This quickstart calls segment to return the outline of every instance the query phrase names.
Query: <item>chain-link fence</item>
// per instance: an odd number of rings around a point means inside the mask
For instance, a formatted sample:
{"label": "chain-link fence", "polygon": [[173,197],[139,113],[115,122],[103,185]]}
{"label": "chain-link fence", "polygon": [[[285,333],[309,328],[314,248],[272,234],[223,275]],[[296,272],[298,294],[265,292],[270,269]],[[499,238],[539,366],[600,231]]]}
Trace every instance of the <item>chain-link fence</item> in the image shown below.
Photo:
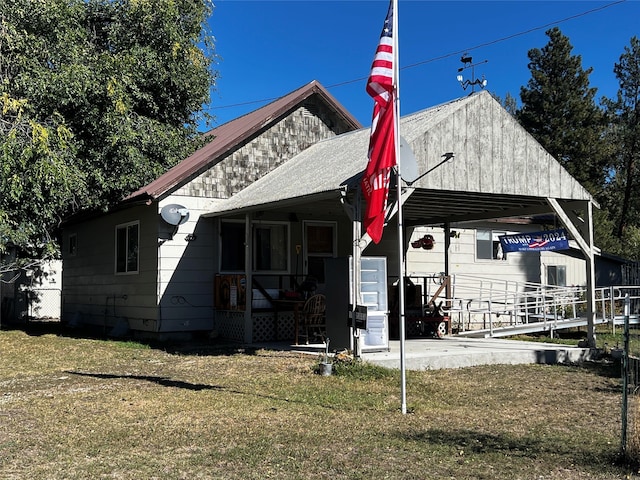
{"label": "chain-link fence", "polygon": [[60,260],[50,259],[48,260],[37,260],[25,265],[20,265],[13,263],[0,264],[0,327],[12,324],[22,324],[29,321],[57,321],[61,319],[62,294],[60,286],[61,282],[62,265]]}
{"label": "chain-link fence", "polygon": [[622,452],[630,460],[636,462],[640,461],[640,322],[639,318],[640,310],[640,295],[637,289],[629,289],[625,295],[623,303],[624,319],[623,337],[621,348],[617,348],[611,351],[621,357],[622,367],[622,385],[623,389],[622,408]]}
{"label": "chain-link fence", "polygon": [[27,308],[26,313],[28,320],[53,320],[58,321],[61,317],[61,290],[58,288],[29,288],[24,290]]}
{"label": "chain-link fence", "polygon": [[0,313],[0,326],[17,323],[18,324],[30,321],[59,321],[61,318],[61,303],[62,293],[60,288],[37,288],[21,286],[12,290],[5,284],[3,289],[2,302]]}

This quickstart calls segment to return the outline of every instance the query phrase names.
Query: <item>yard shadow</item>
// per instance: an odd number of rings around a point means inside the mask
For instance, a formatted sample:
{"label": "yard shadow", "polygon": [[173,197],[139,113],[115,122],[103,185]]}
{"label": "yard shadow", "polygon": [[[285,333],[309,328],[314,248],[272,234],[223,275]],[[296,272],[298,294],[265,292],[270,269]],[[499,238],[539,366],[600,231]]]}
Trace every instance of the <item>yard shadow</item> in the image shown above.
{"label": "yard shadow", "polygon": [[568,367],[584,370],[607,381],[596,384],[592,384],[589,388],[594,391],[604,393],[618,395],[622,393],[622,379],[621,362],[605,358],[600,358],[602,359],[586,361],[577,365],[572,365]]}
{"label": "yard shadow", "polygon": [[49,320],[45,321],[39,320],[26,320],[19,322],[6,322],[1,325],[1,330],[10,330],[21,331],[30,336],[41,336],[50,334],[53,335],[74,337],[76,333],[79,338],[92,338],[97,336],[96,332],[81,331],[80,329],[73,329],[69,327],[64,323],[57,320]]}
{"label": "yard shadow", "polygon": [[[148,375],[112,374],[83,372],[77,371],[65,370],[65,373],[78,376],[91,377],[99,379],[129,379],[147,381],[166,387],[180,388],[193,391],[214,390],[239,395],[257,397],[284,403],[298,403],[307,405],[307,401],[296,400],[288,398],[284,398],[273,395],[262,394],[256,391],[248,392],[229,388],[223,386],[200,384],[171,379],[167,377]],[[331,405],[317,405],[334,411],[335,407]]]}
{"label": "yard shadow", "polygon": [[177,355],[218,356],[229,356],[238,354],[255,355],[257,351],[265,347],[216,340],[208,340],[206,334],[198,335],[194,332],[194,339],[187,341],[180,341],[170,340],[164,341],[141,339],[136,338],[130,335],[117,337],[111,336],[99,328],[91,327],[75,327],[59,321],[40,321],[36,320],[18,323],[4,324],[0,326],[2,330],[12,330],[21,331],[30,336],[35,337],[50,335],[67,338],[122,342],[133,342],[148,346],[150,348]]}
{"label": "yard shadow", "polygon": [[506,434],[495,434],[465,429],[453,430],[433,429],[409,435],[399,434],[403,439],[442,445],[453,447],[467,455],[472,454],[497,453],[510,457],[517,457],[536,458],[542,455],[551,455],[565,457],[565,462],[579,464],[586,467],[596,469],[604,467],[608,468],[617,461],[617,453],[606,451],[601,451],[596,454],[576,448],[575,444],[565,444],[528,436],[517,436]]}
{"label": "yard shadow", "polygon": [[599,361],[587,361],[580,365],[580,368],[584,368],[597,375],[608,378],[615,378],[620,379],[622,374],[621,369],[621,361],[601,360]]}
{"label": "yard shadow", "polygon": [[162,386],[186,389],[194,391],[209,390],[224,390],[224,387],[201,384],[195,384],[178,380],[174,380],[169,378],[160,376],[140,375],[116,374],[92,373],[73,371],[65,371],[65,373],[81,376],[85,376],[103,379],[130,379],[148,381]]}
{"label": "yard shadow", "polygon": [[452,430],[430,429],[423,432],[405,436],[409,440],[452,446],[466,453],[476,453],[499,452],[507,453],[510,455],[531,456],[535,456],[543,452],[544,448],[539,440],[531,437],[514,437],[507,435],[497,434],[493,434],[470,430]]}

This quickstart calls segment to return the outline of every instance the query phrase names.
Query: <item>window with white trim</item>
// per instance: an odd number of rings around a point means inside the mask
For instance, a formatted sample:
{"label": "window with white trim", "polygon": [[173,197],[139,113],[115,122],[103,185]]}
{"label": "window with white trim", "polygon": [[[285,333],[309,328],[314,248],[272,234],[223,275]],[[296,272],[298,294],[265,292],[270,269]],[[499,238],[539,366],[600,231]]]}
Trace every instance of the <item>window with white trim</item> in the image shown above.
{"label": "window with white trim", "polygon": [[476,258],[484,260],[506,260],[506,256],[503,252],[499,239],[499,237],[507,233],[503,231],[496,231],[485,229],[476,229]]}
{"label": "window with white trim", "polygon": [[551,265],[547,267],[547,284],[557,286],[566,286],[566,266],[562,265]]}
{"label": "window with white trim", "polygon": [[[252,257],[252,268],[254,272],[271,273],[289,273],[290,244],[289,231],[289,224],[285,222],[254,222],[252,229],[253,252]],[[241,221],[220,220],[220,271],[229,273],[245,271],[245,223]]]}
{"label": "window with white trim", "polygon": [[139,221],[129,223],[116,226],[115,269],[118,274],[138,273],[139,264]]}

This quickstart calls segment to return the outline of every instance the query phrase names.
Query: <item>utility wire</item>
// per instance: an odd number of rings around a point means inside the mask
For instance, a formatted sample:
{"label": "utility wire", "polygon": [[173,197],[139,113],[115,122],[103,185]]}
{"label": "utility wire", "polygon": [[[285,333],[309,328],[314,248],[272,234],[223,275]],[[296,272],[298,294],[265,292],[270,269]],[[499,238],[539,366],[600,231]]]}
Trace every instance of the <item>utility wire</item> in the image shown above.
{"label": "utility wire", "polygon": [[[617,0],[617,1],[574,15],[555,21],[551,22],[503,37],[467,48],[401,67],[401,71],[448,58],[499,43],[540,30],[545,29],[551,26],[566,22],[601,11],[608,8],[627,2],[627,0]],[[253,104],[275,101],[281,97],[272,97],[259,100],[250,101],[227,105],[217,106],[211,106],[206,110],[211,110],[231,108]],[[367,80],[367,76],[350,80],[329,85],[325,88],[331,89]]]}
{"label": "utility wire", "polygon": [[[545,29],[551,26],[566,22],[572,20],[597,12],[618,4],[624,3],[628,0],[618,0],[618,1],[596,8],[556,21],[513,34],[494,40],[490,41],[471,47],[446,54],[426,60],[401,67],[400,70],[412,68],[469,52],[478,49],[499,43],[540,30]],[[357,79],[334,84],[327,87],[330,88],[341,86],[357,82],[367,79],[369,77],[362,77]]]}

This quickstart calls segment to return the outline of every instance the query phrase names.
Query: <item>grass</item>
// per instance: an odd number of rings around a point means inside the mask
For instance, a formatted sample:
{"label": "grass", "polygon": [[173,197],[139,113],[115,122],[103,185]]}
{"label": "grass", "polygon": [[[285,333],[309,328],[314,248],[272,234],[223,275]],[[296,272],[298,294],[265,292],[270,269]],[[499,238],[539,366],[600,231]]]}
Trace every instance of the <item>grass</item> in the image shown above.
{"label": "grass", "polygon": [[[575,329],[559,330],[555,332],[553,338],[546,332],[538,334],[520,335],[509,337],[516,340],[537,341],[547,343],[578,345],[581,340],[587,340],[587,335],[586,328]],[[623,348],[624,344],[623,327],[618,326],[613,334],[611,327],[607,325],[598,325],[596,328],[596,347],[607,353],[614,348]],[[636,355],[640,355],[640,330],[636,326],[632,326],[629,331],[629,349],[631,354]]]}
{"label": "grass", "polygon": [[0,479],[269,479],[621,479],[633,471],[616,460],[620,446],[620,384],[617,368],[608,364],[591,364],[580,367],[526,365],[479,367],[407,373],[408,415],[400,414],[400,372],[357,363],[338,365],[332,377],[313,374],[319,357],[299,353],[206,346],[186,352],[177,348],[150,348],[142,344],[78,338],[44,333],[36,335],[16,330],[0,332]]}

